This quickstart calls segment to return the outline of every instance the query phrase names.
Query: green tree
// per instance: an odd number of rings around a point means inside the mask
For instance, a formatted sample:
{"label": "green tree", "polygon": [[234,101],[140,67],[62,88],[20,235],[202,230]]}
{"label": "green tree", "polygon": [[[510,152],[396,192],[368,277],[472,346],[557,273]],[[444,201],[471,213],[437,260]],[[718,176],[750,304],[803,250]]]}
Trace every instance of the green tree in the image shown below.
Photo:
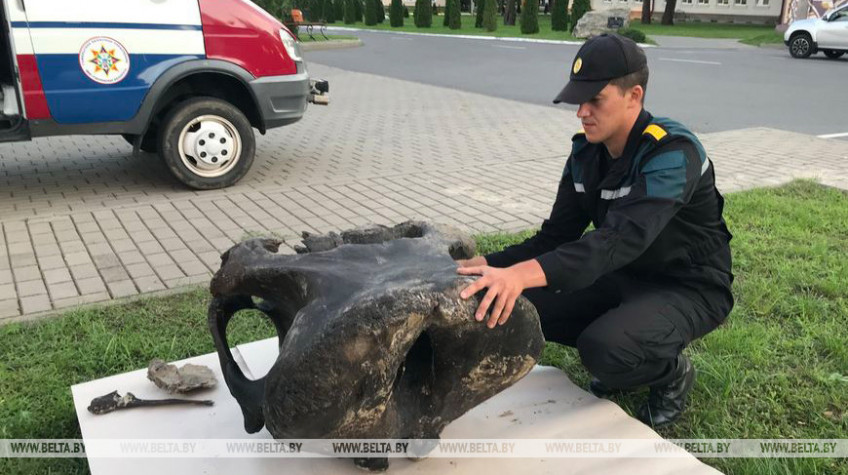
{"label": "green tree", "polygon": [[483,28],[483,22],[486,0],[474,0],[474,4],[476,9],[475,26],[477,28]]}
{"label": "green tree", "polygon": [[539,6],[539,0],[527,0],[521,14],[521,32],[524,34],[534,34],[539,32],[538,16]]}
{"label": "green tree", "polygon": [[358,0],[345,0],[344,19],[344,24],[352,24],[356,23],[356,3],[358,3]]}
{"label": "green tree", "polygon": [[483,26],[487,31],[491,32],[496,31],[497,27],[497,0],[485,0],[484,3]]}
{"label": "green tree", "polygon": [[404,24],[404,12],[403,7],[402,0],[392,0],[389,13],[390,25],[393,27],[402,27]]}
{"label": "green tree", "polygon": [[368,26],[372,26],[377,24],[377,14],[375,2],[374,0],[365,0],[364,24]]}
{"label": "green tree", "polygon": [[375,3],[377,10],[377,20],[380,24],[384,23],[386,16],[385,11],[385,7],[383,4],[382,0],[373,0]]}
{"label": "green tree", "polygon": [[448,25],[450,29],[455,30],[461,29],[461,16],[459,0],[447,0],[447,5],[451,6],[450,7],[450,13],[445,16],[449,18],[449,23]]}
{"label": "green tree", "polygon": [[449,20],[451,4],[450,0],[447,0],[445,6],[443,13],[444,13],[443,26],[449,26]]}
{"label": "green tree", "polygon": [[572,12],[571,16],[572,24],[572,32],[575,26],[576,27],[577,23],[582,17],[585,13],[591,10],[590,0],[574,0],[572,7]]}
{"label": "green tree", "polygon": [[355,16],[357,22],[363,21],[364,10],[362,0],[356,0],[354,1],[355,13],[354,12]]}
{"label": "green tree", "polygon": [[323,0],[309,0],[308,5],[309,10],[309,14],[307,19],[310,21],[316,22],[321,20],[323,16]]}
{"label": "green tree", "polygon": [[340,21],[344,21],[344,16],[345,6],[346,0],[334,0],[335,18]]}
{"label": "green tree", "polygon": [[568,0],[554,0],[552,15],[552,31],[568,31],[568,25],[569,21],[568,14]]}
{"label": "green tree", "polygon": [[430,28],[432,25],[432,7],[431,0],[416,0],[414,15],[414,22],[417,27],[422,28]]}
{"label": "green tree", "polygon": [[324,20],[328,23],[335,23],[336,20],[335,15],[335,7],[332,0],[324,0],[323,5]]}

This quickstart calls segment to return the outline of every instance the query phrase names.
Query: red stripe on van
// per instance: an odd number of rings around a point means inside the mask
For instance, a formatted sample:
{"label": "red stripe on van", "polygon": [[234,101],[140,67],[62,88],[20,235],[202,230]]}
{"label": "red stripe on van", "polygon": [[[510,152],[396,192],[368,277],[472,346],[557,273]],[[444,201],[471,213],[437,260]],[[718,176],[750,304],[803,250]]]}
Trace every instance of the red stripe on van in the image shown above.
{"label": "red stripe on van", "polygon": [[45,95],[37,65],[36,59],[34,55],[18,55],[17,59],[20,72],[25,105],[27,119],[31,120],[44,119],[49,119],[51,116]]}

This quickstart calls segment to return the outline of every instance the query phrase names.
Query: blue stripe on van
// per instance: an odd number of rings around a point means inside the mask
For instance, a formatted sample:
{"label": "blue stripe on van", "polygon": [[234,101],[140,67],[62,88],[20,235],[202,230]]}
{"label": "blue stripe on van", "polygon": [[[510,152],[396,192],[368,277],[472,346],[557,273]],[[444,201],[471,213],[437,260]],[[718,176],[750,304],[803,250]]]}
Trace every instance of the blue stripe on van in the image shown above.
{"label": "blue stripe on van", "polygon": [[12,23],[13,28],[65,28],[78,29],[82,28],[99,29],[138,29],[161,30],[181,30],[202,31],[202,25],[196,25],[164,24],[140,23],[122,23],[100,22],[35,22],[17,21]]}
{"label": "blue stripe on van", "polygon": [[36,57],[47,102],[53,119],[60,123],[91,123],[130,120],[137,112],[143,100],[153,83],[164,71],[181,62],[206,57],[195,55],[164,55],[130,54],[130,71],[127,77],[119,83],[108,85],[100,84],[89,79],[80,68],[78,55],[56,54],[47,54]]}

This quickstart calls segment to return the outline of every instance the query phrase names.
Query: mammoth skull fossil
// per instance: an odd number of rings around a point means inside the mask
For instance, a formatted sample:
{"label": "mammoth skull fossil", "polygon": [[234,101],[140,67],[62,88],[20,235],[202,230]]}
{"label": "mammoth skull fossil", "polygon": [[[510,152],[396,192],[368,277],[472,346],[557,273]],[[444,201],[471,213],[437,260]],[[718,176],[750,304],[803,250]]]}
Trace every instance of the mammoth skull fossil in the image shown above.
{"label": "mammoth skull fossil", "polygon": [[[411,221],[391,228],[381,226],[322,236],[304,235],[305,248],[298,248],[299,255],[277,255],[279,240],[253,239],[235,245],[222,256],[222,265],[212,280],[209,322],[227,386],[241,407],[247,432],[255,433],[265,426],[277,439],[437,439],[444,427],[477,405],[518,381],[530,371],[543,350],[544,343],[536,310],[526,299],[520,297],[507,324],[490,329],[473,318],[481,294],[464,301],[458,294],[472,279],[457,274],[455,259],[473,256],[474,241],[449,228]],[[248,380],[235,362],[226,339],[227,323],[240,309],[260,309],[274,324],[278,333],[279,355],[270,372],[259,380]],[[356,463],[376,471],[388,467],[387,459],[357,459]]]}

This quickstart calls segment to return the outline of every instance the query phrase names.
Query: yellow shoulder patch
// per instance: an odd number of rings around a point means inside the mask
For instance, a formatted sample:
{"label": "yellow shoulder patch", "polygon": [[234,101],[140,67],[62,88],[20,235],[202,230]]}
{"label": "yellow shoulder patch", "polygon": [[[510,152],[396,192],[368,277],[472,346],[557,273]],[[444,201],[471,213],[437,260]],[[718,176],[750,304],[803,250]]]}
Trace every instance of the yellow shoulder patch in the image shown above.
{"label": "yellow shoulder patch", "polygon": [[662,140],[668,134],[665,130],[659,126],[655,124],[651,124],[646,127],[642,135],[650,135],[657,141]]}

